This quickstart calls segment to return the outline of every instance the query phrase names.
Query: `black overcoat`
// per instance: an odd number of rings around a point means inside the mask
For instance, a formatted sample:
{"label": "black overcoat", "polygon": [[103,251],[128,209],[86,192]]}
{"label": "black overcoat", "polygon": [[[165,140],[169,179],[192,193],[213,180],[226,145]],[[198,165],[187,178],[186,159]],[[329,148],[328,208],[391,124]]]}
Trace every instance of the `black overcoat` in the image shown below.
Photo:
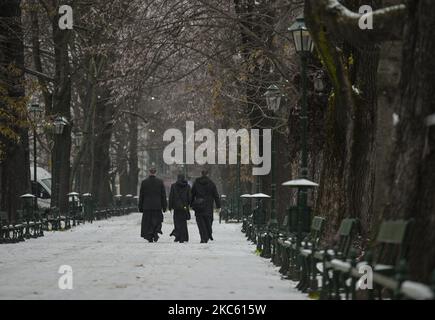
{"label": "black overcoat", "polygon": [[217,188],[213,181],[207,177],[205,176],[196,179],[192,188],[192,194],[191,205],[195,200],[197,198],[201,198],[205,200],[205,209],[200,212],[195,212],[195,214],[204,214],[213,216],[214,203],[216,204],[216,208],[220,209],[221,207],[220,197],[218,193]]}
{"label": "black overcoat", "polygon": [[167,204],[166,193],[163,181],[154,176],[150,176],[142,182],[140,190],[138,207],[139,205],[139,211],[143,213],[141,225],[141,236],[149,241],[158,241],[158,233],[162,233],[161,231],[163,219],[163,213],[167,208]]}
{"label": "black overcoat", "polygon": [[140,190],[139,203],[138,202],[140,212],[143,212],[147,210],[159,210],[165,212],[167,207],[166,191],[162,180],[154,176],[150,176],[142,182]]}
{"label": "black overcoat", "polygon": [[200,211],[195,210],[195,215],[202,243],[206,243],[210,240],[213,240],[212,232],[213,214],[214,203],[219,210],[221,207],[220,198],[215,184],[208,177],[204,176],[197,179],[196,180],[192,188],[192,195],[191,204],[195,203],[195,199],[201,198],[205,201],[204,209]]}
{"label": "black overcoat", "polygon": [[189,204],[191,196],[191,189],[187,181],[177,181],[176,183],[172,184],[169,197],[169,210],[174,210],[173,220],[174,222],[174,229],[170,235],[175,236],[175,241],[185,242],[189,240],[188,233],[187,221],[189,217]]}

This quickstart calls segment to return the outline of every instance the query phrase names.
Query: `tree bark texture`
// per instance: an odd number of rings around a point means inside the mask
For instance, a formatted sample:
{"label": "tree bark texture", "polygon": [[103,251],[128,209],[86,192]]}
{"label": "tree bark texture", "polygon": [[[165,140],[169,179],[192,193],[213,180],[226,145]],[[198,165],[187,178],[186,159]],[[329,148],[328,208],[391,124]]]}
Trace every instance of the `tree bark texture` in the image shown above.
{"label": "tree bark texture", "polygon": [[26,119],[27,109],[24,87],[24,75],[22,69],[24,62],[23,35],[21,21],[20,1],[12,0],[5,0],[0,3],[0,86],[2,90],[0,104],[0,117],[1,127],[13,131],[13,140],[7,132],[0,132],[1,155],[0,164],[0,209],[7,212],[10,218],[14,221],[16,212],[22,206],[19,196],[30,191],[30,170],[28,136]]}

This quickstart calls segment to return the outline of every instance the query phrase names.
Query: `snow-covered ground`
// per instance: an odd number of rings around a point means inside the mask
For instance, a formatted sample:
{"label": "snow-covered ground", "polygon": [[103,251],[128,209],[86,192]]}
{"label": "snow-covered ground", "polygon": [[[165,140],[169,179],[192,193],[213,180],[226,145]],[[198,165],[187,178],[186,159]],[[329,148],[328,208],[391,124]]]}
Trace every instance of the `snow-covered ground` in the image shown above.
{"label": "snow-covered ground", "polygon": [[[189,226],[190,243],[177,244],[168,236],[172,229],[172,219],[169,213],[165,214],[165,222],[163,226],[163,235],[157,243],[149,243],[139,237],[141,215],[136,213],[128,216],[114,218],[80,226],[65,232],[46,232],[45,237],[16,244],[0,245],[0,299],[158,299],[241,300],[272,299],[283,300],[308,299],[293,288],[295,284],[287,280],[282,280],[277,268],[267,260],[254,255],[255,246],[249,243],[241,232],[240,224],[219,224],[216,219],[214,223],[214,241],[200,245],[198,231],[193,214]],[[71,266],[73,274],[73,290],[60,290],[58,283],[61,276],[58,269],[63,265]]]}

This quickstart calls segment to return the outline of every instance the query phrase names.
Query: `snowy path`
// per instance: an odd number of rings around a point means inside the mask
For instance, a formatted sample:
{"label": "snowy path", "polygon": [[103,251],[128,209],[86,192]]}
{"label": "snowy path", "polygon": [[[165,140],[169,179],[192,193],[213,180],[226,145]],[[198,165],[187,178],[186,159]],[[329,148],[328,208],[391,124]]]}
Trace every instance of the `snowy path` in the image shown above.
{"label": "snowy path", "polygon": [[[294,283],[281,279],[276,267],[267,260],[257,257],[254,253],[255,247],[247,242],[238,224],[220,224],[215,220],[214,226],[214,242],[200,245],[198,232],[194,218],[189,223],[190,242],[184,244],[174,243],[169,234],[172,229],[172,218],[166,213],[163,234],[158,243],[148,243],[139,237],[141,215],[137,213],[127,216],[114,218],[80,226],[65,232],[47,232],[45,237],[16,244],[0,245],[0,299],[187,299],[246,300],[267,299],[288,300],[308,298],[293,289]],[[73,290],[59,290],[58,285],[59,275],[58,270],[61,265],[70,265],[73,270]]]}

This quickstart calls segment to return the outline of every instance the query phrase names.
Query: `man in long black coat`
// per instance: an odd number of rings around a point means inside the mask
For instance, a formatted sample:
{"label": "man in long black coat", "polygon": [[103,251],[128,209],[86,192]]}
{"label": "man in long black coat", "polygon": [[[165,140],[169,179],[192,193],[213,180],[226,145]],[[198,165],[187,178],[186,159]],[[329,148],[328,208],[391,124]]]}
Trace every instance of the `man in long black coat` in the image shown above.
{"label": "man in long black coat", "polygon": [[179,174],[177,178],[177,182],[171,185],[169,200],[169,211],[174,210],[173,220],[174,222],[174,229],[171,234],[171,236],[175,236],[175,242],[179,242],[181,243],[189,241],[187,222],[190,218],[189,208],[191,196],[191,189],[183,174]]}
{"label": "man in long black coat", "polygon": [[159,238],[158,233],[161,233],[161,229],[163,220],[163,212],[165,212],[167,208],[166,192],[163,181],[156,177],[156,169],[151,167],[149,177],[142,182],[140,190],[139,203],[139,211],[143,213],[141,227],[141,237],[142,237],[150,242],[157,242]]}
{"label": "man in long black coat", "polygon": [[192,198],[191,205],[195,212],[195,215],[201,239],[201,243],[206,243],[210,240],[213,240],[212,233],[213,211],[215,202],[217,209],[221,208],[220,198],[215,183],[207,176],[208,172],[204,169],[201,173],[201,177],[196,179],[192,188]]}

